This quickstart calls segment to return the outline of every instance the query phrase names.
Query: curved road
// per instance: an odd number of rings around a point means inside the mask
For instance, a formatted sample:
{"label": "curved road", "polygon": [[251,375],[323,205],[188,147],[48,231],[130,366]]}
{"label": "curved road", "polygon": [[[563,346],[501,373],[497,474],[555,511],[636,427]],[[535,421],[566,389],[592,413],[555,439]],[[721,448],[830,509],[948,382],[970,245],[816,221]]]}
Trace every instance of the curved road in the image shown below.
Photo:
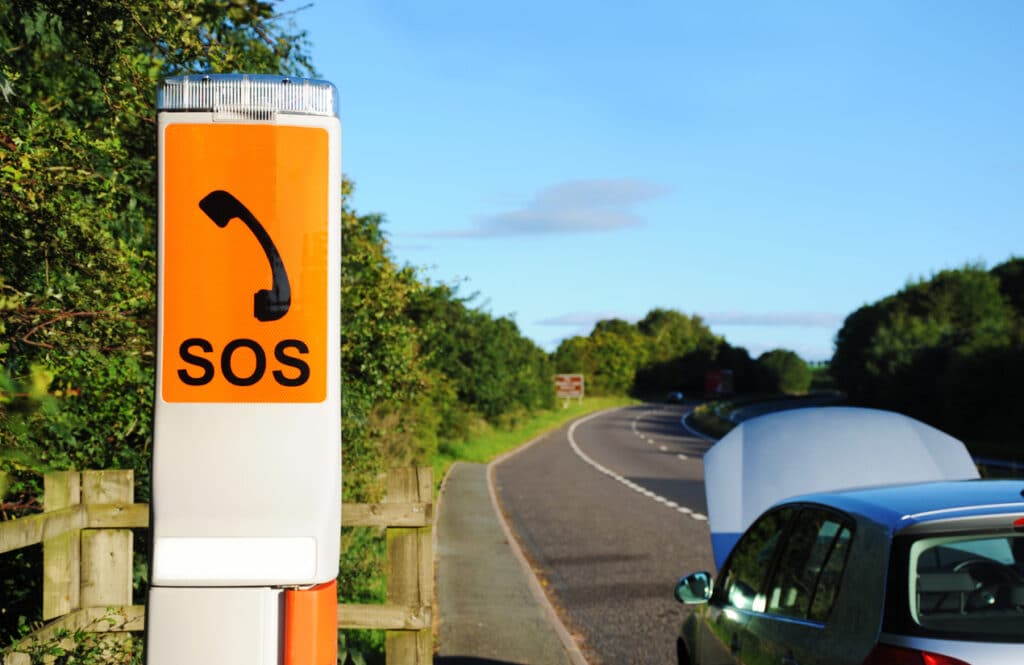
{"label": "curved road", "polygon": [[675,663],[675,638],[687,610],[673,599],[674,583],[686,572],[713,569],[707,525],[701,457],[711,443],[690,434],[680,424],[684,406],[647,404],[594,414],[578,420],[494,466],[494,483],[504,515],[561,617],[592,665]]}

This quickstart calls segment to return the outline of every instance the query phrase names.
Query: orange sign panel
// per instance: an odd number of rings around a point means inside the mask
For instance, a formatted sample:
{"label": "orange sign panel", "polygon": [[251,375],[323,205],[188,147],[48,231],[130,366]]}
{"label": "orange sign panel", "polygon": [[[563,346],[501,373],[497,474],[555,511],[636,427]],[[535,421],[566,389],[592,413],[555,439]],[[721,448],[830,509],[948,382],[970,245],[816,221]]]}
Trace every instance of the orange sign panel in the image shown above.
{"label": "orange sign panel", "polygon": [[319,128],[257,124],[170,124],[164,131],[164,176],[162,340],[161,394],[165,402],[320,402],[326,399],[328,254],[328,131]]}

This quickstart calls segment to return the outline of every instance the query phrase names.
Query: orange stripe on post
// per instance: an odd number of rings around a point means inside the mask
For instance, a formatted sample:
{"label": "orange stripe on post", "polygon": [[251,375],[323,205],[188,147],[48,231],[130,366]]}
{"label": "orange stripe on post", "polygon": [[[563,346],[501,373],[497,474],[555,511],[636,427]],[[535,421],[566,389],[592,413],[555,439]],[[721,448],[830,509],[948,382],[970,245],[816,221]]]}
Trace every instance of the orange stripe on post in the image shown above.
{"label": "orange stripe on post", "polygon": [[285,595],[284,624],[284,665],[337,665],[337,638],[338,629],[336,580],[307,589],[299,590],[286,590]]}

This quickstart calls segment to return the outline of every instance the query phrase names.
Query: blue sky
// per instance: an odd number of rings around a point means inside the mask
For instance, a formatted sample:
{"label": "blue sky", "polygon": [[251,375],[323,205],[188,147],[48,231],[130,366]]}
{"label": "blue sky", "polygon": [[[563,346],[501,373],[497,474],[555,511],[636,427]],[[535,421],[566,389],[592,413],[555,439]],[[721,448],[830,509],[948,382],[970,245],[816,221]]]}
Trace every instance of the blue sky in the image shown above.
{"label": "blue sky", "polygon": [[356,183],[355,209],[383,213],[395,259],[421,268],[432,282],[461,283],[491,314],[512,316],[522,331],[548,351],[569,335],[587,334],[600,318],[639,319],[656,306],[701,315],[714,331],[755,355],[775,347],[791,348],[810,360],[827,359],[845,315],[939,270],[978,262],[990,267],[1024,251],[1024,3],[1012,1],[758,2],[633,2],[436,0],[429,2],[290,0],[281,5],[308,34],[317,74],[338,86],[343,130],[343,170]]}

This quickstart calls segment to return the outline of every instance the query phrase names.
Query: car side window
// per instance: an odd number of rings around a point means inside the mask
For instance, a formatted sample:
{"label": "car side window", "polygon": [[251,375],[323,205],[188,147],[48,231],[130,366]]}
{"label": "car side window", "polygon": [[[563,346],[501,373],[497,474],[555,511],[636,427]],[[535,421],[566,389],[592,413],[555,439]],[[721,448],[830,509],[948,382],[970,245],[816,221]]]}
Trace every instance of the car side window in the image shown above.
{"label": "car side window", "polygon": [[847,520],[830,511],[816,508],[803,508],[795,519],[781,554],[768,591],[767,613],[819,621],[827,620],[838,590],[852,534],[852,530]]}
{"label": "car side window", "polygon": [[747,530],[735,547],[721,576],[722,584],[717,585],[712,602],[719,604],[727,604],[737,608],[762,612],[765,608],[767,575],[782,536],[795,511],[789,507],[763,515]]}
{"label": "car side window", "polygon": [[811,602],[811,608],[808,618],[822,622],[827,621],[839,591],[853,534],[851,525],[843,525],[836,536],[832,549],[824,565]]}

